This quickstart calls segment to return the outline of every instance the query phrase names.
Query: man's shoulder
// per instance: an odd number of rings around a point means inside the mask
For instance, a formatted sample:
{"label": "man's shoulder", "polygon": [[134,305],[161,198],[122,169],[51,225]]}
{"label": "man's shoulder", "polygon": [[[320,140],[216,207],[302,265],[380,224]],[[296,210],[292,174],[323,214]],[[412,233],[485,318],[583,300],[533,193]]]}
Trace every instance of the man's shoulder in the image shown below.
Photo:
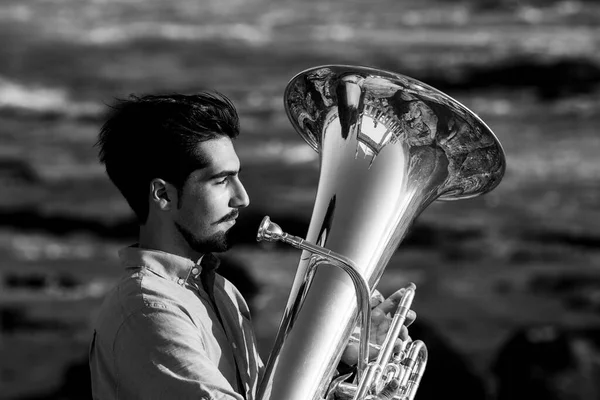
{"label": "man's shoulder", "polygon": [[178,302],[178,292],[182,290],[175,284],[156,275],[144,268],[140,268],[128,272],[119,280],[112,290],[108,292],[98,312],[96,323],[97,328],[107,328],[111,330],[116,330],[126,319],[135,314],[142,313],[149,308],[162,308],[171,307]]}

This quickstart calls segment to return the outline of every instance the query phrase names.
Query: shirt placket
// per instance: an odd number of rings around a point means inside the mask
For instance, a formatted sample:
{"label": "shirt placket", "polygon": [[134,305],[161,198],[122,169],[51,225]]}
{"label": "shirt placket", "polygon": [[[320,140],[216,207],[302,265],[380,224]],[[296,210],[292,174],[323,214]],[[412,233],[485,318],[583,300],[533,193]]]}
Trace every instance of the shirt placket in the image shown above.
{"label": "shirt placket", "polygon": [[226,336],[232,344],[234,360],[236,365],[236,373],[238,386],[244,398],[247,398],[246,391],[246,387],[241,377],[242,373],[241,372],[240,365],[244,365],[241,359],[240,352],[231,328],[222,315],[217,304],[214,291],[215,272],[212,270],[203,270],[200,279],[204,290],[208,296],[211,305]]}

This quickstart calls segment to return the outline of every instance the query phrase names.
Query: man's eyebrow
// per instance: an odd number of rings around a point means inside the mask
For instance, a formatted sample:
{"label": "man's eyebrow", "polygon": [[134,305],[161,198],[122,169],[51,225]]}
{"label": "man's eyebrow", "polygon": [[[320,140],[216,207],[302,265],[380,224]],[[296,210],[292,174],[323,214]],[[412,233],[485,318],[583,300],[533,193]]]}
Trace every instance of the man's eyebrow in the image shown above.
{"label": "man's eyebrow", "polygon": [[241,167],[239,170],[224,170],[209,177],[210,180],[214,179],[223,178],[229,176],[234,176],[238,175],[241,171]]}

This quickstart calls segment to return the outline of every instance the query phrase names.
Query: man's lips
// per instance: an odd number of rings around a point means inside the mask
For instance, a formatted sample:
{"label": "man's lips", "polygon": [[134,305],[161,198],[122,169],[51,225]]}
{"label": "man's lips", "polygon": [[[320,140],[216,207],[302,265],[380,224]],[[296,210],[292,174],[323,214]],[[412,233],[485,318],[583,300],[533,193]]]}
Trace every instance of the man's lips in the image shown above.
{"label": "man's lips", "polygon": [[228,222],[232,222],[235,223],[235,221],[239,215],[239,212],[236,211],[227,215],[218,221],[217,222],[216,224]]}

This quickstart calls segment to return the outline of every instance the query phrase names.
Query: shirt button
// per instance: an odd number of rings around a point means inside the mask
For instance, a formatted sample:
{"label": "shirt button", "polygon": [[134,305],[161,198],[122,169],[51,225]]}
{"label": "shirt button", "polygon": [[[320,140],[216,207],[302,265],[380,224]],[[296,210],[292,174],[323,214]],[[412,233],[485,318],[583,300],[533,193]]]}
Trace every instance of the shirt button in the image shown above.
{"label": "shirt button", "polygon": [[199,269],[197,267],[193,267],[191,271],[193,275],[198,275],[199,273]]}
{"label": "shirt button", "polygon": [[178,284],[182,286],[184,285],[185,280],[183,278],[179,278],[177,281]]}
{"label": "shirt button", "polygon": [[232,343],[232,347],[235,349],[237,349],[237,345],[234,343]]}

